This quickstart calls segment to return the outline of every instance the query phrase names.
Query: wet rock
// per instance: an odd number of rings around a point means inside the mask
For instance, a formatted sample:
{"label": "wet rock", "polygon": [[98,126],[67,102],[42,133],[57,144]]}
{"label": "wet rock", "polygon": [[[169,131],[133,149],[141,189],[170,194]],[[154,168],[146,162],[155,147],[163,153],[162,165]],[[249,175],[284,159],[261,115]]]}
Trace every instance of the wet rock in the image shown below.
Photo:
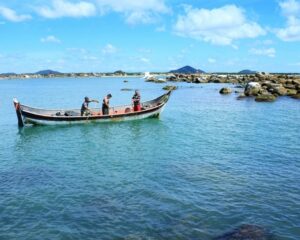
{"label": "wet rock", "polygon": [[194,83],[208,83],[208,80],[200,77],[198,77],[194,79],[193,82]]}
{"label": "wet rock", "polygon": [[176,90],[178,87],[177,86],[167,85],[163,87],[163,90],[170,91]]}
{"label": "wet rock", "polygon": [[146,82],[155,82],[156,78],[152,77],[150,77],[146,79]]}
{"label": "wet rock", "polygon": [[232,92],[233,91],[229,88],[225,88],[227,87],[223,88],[218,92],[221,94],[231,94]]}
{"label": "wet rock", "polygon": [[273,88],[273,89],[272,93],[280,96],[283,96],[287,94],[287,89],[281,86],[277,87]]}
{"label": "wet rock", "polygon": [[152,78],[148,78],[146,81],[146,82],[161,83],[166,83],[166,80],[162,79],[158,79],[154,77],[150,77]]}
{"label": "wet rock", "polygon": [[153,82],[157,83],[166,83],[166,80],[162,79],[158,79]]}
{"label": "wet rock", "polygon": [[244,92],[246,96],[257,96],[260,92],[262,89],[261,85],[259,83],[255,82],[249,82],[246,86],[245,90]]}
{"label": "wet rock", "polygon": [[300,93],[298,93],[292,96],[291,97],[295,99],[300,99]]}
{"label": "wet rock", "polygon": [[276,100],[276,96],[275,96],[271,94],[260,94],[262,95],[258,95],[255,99],[255,101],[260,102],[272,102]]}
{"label": "wet rock", "polygon": [[261,227],[255,225],[251,225],[245,224],[238,228],[221,236],[214,238],[214,240],[270,240],[274,239],[272,235],[265,229]]}
{"label": "wet rock", "polygon": [[296,85],[292,84],[285,84],[284,87],[288,89],[296,89]]}
{"label": "wet rock", "polygon": [[292,96],[297,94],[297,90],[295,89],[287,89],[287,94],[288,96]]}
{"label": "wet rock", "polygon": [[237,100],[240,100],[246,98],[246,95],[244,93],[240,93],[238,97],[237,96]]}

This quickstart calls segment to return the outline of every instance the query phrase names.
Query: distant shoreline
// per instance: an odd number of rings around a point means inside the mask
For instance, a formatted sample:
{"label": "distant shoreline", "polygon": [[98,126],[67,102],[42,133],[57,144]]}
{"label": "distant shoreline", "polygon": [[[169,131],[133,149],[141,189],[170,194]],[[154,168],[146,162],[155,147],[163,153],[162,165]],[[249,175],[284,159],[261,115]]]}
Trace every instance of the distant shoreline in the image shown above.
{"label": "distant shoreline", "polygon": [[[144,74],[143,73],[133,74],[126,74],[122,75],[116,74],[91,73],[69,73],[67,74],[51,74],[47,75],[35,74],[11,74],[13,75],[0,74],[0,81],[3,80],[16,80],[37,79],[41,79],[64,78],[143,78]],[[237,76],[235,77],[242,76],[240,77],[254,75],[256,74],[252,74],[230,73],[197,73],[193,74],[177,73],[175,75],[183,75],[187,76],[192,75],[199,77],[220,76],[218,77],[231,76]],[[150,74],[154,77],[166,77],[174,75],[175,74],[173,73],[152,73]],[[271,73],[271,75],[278,75],[295,76],[299,76],[300,74],[300,73]]]}
{"label": "distant shoreline", "polygon": [[78,78],[142,78],[145,76],[143,75],[131,75],[123,76],[115,75],[97,76],[87,75],[89,76],[69,76],[63,75],[47,76],[43,76],[25,75],[25,76],[21,74],[22,75],[6,76],[0,76],[0,81],[3,80],[14,80],[39,79],[44,79],[63,78],[73,78],[71,79]]}

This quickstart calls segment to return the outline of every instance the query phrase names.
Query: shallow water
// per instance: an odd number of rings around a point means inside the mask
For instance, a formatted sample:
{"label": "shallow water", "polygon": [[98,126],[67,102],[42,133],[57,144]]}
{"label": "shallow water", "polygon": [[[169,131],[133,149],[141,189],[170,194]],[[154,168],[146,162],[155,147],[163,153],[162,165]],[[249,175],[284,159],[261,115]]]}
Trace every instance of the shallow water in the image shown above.
{"label": "shallow water", "polygon": [[237,101],[234,94],[227,96],[219,95],[218,90],[224,85],[220,84],[198,85],[179,83],[180,89],[174,92],[161,118],[130,122],[65,126],[48,126],[31,127],[19,130],[11,99],[17,96],[22,103],[44,108],[67,108],[80,107],[83,97],[87,95],[99,99],[109,92],[114,96],[111,103],[115,105],[129,103],[133,92],[120,92],[121,88],[140,88],[144,100],[152,99],[163,93],[161,84],[146,83],[140,79],[128,79],[130,83],[123,83],[123,78],[107,78],[103,79],[44,79],[0,81],[0,239],[211,239],[235,228],[244,223],[262,226],[269,230],[279,239],[300,239],[300,101],[283,97],[272,103],[257,103],[250,99]]}

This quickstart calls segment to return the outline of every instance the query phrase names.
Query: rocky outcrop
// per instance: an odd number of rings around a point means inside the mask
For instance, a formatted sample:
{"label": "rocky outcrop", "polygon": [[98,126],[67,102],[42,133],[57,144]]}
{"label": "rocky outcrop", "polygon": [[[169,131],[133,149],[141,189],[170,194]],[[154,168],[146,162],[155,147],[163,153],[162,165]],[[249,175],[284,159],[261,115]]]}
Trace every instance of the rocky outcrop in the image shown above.
{"label": "rocky outcrop", "polygon": [[247,96],[257,96],[262,92],[262,88],[260,84],[256,82],[250,82],[246,85],[244,93]]}
{"label": "rocky outcrop", "polygon": [[159,79],[154,77],[150,77],[146,79],[146,82],[161,83],[166,83],[166,80],[162,79]]}
{"label": "rocky outcrop", "polygon": [[268,93],[266,93],[258,95],[255,99],[255,101],[260,102],[272,102],[276,100],[276,96],[273,95]]}
{"label": "rocky outcrop", "polygon": [[177,89],[178,87],[177,86],[167,85],[163,87],[163,90],[169,91],[173,91]]}
{"label": "rocky outcrop", "polygon": [[246,95],[244,93],[240,93],[238,97],[237,96],[237,100],[240,100],[246,98]]}
{"label": "rocky outcrop", "polygon": [[225,88],[223,88],[218,92],[221,94],[225,94],[223,95],[230,94],[232,93],[232,90],[229,88],[223,87]]}
{"label": "rocky outcrop", "polygon": [[[205,83],[231,83],[236,84],[236,88],[244,88],[244,95],[240,94],[236,99],[241,99],[247,97],[256,97],[258,101],[274,101],[277,97],[286,96],[298,98],[300,91],[300,75],[274,74],[270,74],[262,72],[263,73],[247,74],[240,74],[236,75],[232,74],[182,74],[176,73],[167,77],[167,81],[179,82],[196,83],[200,84]],[[221,94],[228,94],[222,91]]]}
{"label": "rocky outcrop", "polygon": [[297,94],[297,90],[295,89],[287,89],[287,95],[289,96],[293,96]]}

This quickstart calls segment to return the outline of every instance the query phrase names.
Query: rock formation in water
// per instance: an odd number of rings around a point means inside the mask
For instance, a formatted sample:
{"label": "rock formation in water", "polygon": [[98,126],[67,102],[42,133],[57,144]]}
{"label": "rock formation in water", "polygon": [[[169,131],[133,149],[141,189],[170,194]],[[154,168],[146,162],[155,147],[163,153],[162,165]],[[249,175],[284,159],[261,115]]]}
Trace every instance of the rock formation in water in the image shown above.
{"label": "rock formation in water", "polygon": [[232,90],[229,88],[225,87],[223,88],[218,92],[221,94],[225,94],[223,95],[230,94],[232,93]]}

